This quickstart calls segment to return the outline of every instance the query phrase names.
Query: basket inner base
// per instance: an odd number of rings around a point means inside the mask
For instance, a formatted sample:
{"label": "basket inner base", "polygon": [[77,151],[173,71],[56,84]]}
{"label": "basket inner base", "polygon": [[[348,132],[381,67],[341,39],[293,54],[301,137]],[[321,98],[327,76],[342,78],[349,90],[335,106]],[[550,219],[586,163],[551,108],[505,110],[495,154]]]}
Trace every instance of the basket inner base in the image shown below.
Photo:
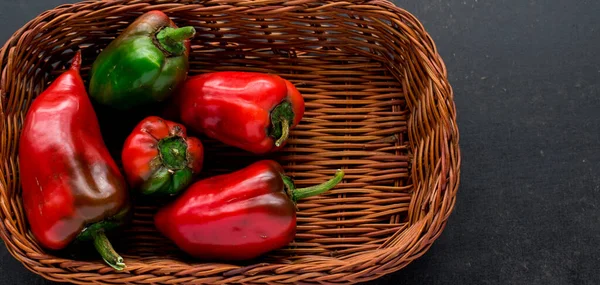
{"label": "basket inner base", "polygon": [[[291,132],[291,138],[283,151],[265,156],[255,156],[225,145],[199,134],[189,133],[201,138],[206,148],[205,166],[200,178],[233,171],[260,159],[269,158],[280,162],[299,187],[314,185],[330,178],[339,167],[346,172],[344,182],[326,194],[304,200],[299,203],[297,236],[293,243],[264,257],[259,262],[287,262],[308,256],[346,257],[380,247],[392,235],[403,228],[407,220],[412,188],[409,172],[409,153],[407,133],[408,112],[401,83],[389,73],[384,64],[365,56],[346,53],[340,50],[306,49],[246,49],[219,56],[199,48],[192,56],[191,75],[207,72],[229,70],[272,72],[292,81],[304,96],[306,104],[305,116],[297,128]],[[136,207],[134,224],[121,242],[124,256],[165,259],[170,258],[191,263],[198,262],[187,257],[153,228],[152,217],[157,205],[139,200]],[[121,117],[100,112],[99,116],[104,121],[103,132],[115,134],[111,119],[122,121]],[[122,138],[107,142],[118,153]],[[123,136],[129,131],[128,123],[120,131]],[[129,121],[129,126],[137,122],[141,115]]]}

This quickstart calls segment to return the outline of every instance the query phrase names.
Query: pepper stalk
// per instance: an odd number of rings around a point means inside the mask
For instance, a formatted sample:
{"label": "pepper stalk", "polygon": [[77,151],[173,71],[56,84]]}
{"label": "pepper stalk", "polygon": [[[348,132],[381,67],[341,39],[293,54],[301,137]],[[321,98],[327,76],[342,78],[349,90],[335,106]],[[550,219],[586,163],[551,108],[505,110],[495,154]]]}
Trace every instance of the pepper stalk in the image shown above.
{"label": "pepper stalk", "polygon": [[339,169],[335,173],[334,177],[329,180],[318,185],[308,187],[304,188],[296,188],[294,183],[290,177],[283,174],[281,174],[282,179],[286,188],[288,195],[294,203],[302,199],[314,196],[319,195],[326,192],[336,186],[343,178],[345,174],[343,170]]}

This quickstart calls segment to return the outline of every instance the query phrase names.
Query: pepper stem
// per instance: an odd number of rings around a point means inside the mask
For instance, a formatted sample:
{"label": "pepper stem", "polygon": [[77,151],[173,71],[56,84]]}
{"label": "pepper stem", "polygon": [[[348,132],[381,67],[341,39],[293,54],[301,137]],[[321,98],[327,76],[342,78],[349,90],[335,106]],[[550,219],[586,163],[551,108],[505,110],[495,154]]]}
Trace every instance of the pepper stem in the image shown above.
{"label": "pepper stem", "polygon": [[289,121],[288,123],[287,119],[283,118],[281,121],[281,126],[282,134],[279,139],[275,142],[275,146],[278,147],[279,147],[286,141],[289,136]]}
{"label": "pepper stem", "polygon": [[343,170],[339,169],[336,172],[334,177],[327,181],[318,185],[313,186],[309,187],[296,189],[294,184],[289,176],[282,175],[283,182],[287,189],[289,195],[294,202],[296,202],[299,200],[318,195],[322,194],[336,186],[343,179],[344,175]]}
{"label": "pepper stem", "polygon": [[82,57],[82,55],[81,50],[78,50],[72,60],[72,62],[70,68],[72,70],[77,71],[79,72],[81,67]]}
{"label": "pepper stem", "polygon": [[156,36],[158,42],[164,50],[172,54],[177,56],[183,54],[185,50],[184,41],[191,38],[195,35],[195,28],[191,26],[185,26],[187,27],[176,28],[166,27],[161,30]]}
{"label": "pepper stem", "polygon": [[158,147],[160,155],[162,162],[168,169],[173,170],[179,170],[185,168],[188,163],[187,158],[187,144],[183,138],[179,136],[171,136],[173,137],[164,138],[158,142]]}
{"label": "pepper stem", "polygon": [[270,136],[276,139],[275,144],[276,148],[282,146],[285,142],[288,139],[291,125],[293,123],[295,115],[291,103],[286,100],[278,105],[272,110],[271,115],[271,125]]}
{"label": "pepper stem", "polygon": [[115,251],[103,230],[99,230],[92,233],[93,239],[94,244],[96,249],[106,263],[116,270],[120,271],[125,270],[126,266],[122,257]]}

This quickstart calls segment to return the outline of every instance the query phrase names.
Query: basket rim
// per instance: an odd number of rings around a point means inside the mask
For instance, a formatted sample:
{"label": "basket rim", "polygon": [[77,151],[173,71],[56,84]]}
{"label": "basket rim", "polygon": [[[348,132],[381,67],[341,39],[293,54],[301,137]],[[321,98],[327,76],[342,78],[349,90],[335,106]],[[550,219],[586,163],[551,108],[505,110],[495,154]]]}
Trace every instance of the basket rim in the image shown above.
{"label": "basket rim", "polygon": [[[423,244],[419,253],[407,251],[404,255],[411,256],[410,262],[426,253],[443,231],[456,201],[456,194],[460,180],[460,158],[459,135],[456,119],[456,108],[445,64],[433,40],[416,17],[388,0],[365,0],[329,1],[309,0],[281,1],[277,0],[240,1],[230,0],[209,0],[204,3],[216,3],[215,7],[231,6],[252,12],[248,15],[259,15],[282,12],[294,9],[328,9],[336,7],[349,7],[366,11],[381,11],[381,14],[391,17],[396,17],[400,14],[422,33],[420,37],[416,32],[408,36],[408,40],[415,44],[423,47],[423,57],[433,58],[424,67],[431,82],[432,88],[447,90],[447,96],[443,98],[447,117],[442,133],[444,145],[441,146],[440,163],[436,168],[440,173],[439,184],[418,186],[438,188],[445,193],[444,200],[438,203],[447,203],[448,212],[442,215],[430,211],[418,220],[411,221],[411,225],[391,236],[389,240],[398,241],[414,236],[421,236],[415,241]],[[2,123],[0,127],[4,136],[7,117],[4,108],[4,100],[7,91],[2,89],[6,82],[5,57],[10,61],[10,53],[21,42],[31,40],[30,31],[49,25],[56,21],[77,17],[88,12],[92,7],[138,5],[141,11],[155,9],[157,5],[131,0],[124,0],[101,2],[88,0],[76,3],[64,4],[43,12],[14,32],[0,49],[0,110]],[[334,270],[332,274],[342,273],[344,268],[357,268],[365,274],[363,276],[357,275],[354,281],[347,280],[347,284],[370,281],[399,270],[408,265],[396,266],[389,260],[398,259],[398,254],[405,245],[380,248],[343,261],[336,258],[331,259],[340,261],[339,271]],[[30,271],[47,279],[59,282],[86,283],[75,277],[71,278],[64,276],[60,278],[53,275],[51,270],[47,272],[34,269],[39,265],[29,261],[54,258],[49,255],[45,256],[33,251],[20,241],[16,243],[11,237],[11,232],[21,232],[13,227],[5,213],[9,213],[11,209],[0,209],[0,217],[3,221],[0,225],[0,235],[9,253]],[[219,272],[224,276],[237,276],[243,272],[251,274],[256,268],[272,266],[268,264],[255,264],[250,266],[232,266],[230,270]],[[0,187],[0,206],[10,205],[7,201],[6,176],[2,173]],[[165,13],[176,12],[182,3],[160,4]],[[312,276],[316,271],[302,269],[279,272],[290,272],[301,277]],[[111,273],[101,265],[91,267],[90,273],[119,276]],[[439,222],[437,228],[423,232],[433,218]],[[252,5],[275,7],[267,12],[254,9]],[[129,273],[137,270],[143,271],[144,265],[135,263]],[[418,105],[417,101],[406,100],[411,109]],[[309,5],[327,3],[316,8]],[[63,274],[83,274],[73,271],[67,272]],[[414,142],[413,148],[419,148],[418,142]],[[74,262],[74,266],[80,266],[81,262]],[[265,274],[259,269],[256,274]],[[415,181],[416,188],[421,181]],[[251,280],[248,284],[258,284]],[[55,14],[64,16],[55,18]],[[305,278],[296,278],[301,282]],[[282,274],[274,270],[274,274]],[[44,251],[37,248],[38,252]]]}

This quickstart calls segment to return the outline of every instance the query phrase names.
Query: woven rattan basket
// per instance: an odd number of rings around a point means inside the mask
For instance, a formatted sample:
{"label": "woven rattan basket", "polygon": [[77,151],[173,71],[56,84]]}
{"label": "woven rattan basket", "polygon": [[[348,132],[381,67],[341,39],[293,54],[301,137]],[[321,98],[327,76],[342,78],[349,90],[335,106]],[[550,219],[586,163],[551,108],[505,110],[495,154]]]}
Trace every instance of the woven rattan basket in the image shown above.
{"label": "woven rattan basket", "polygon": [[[264,0],[150,1],[133,0],[129,1],[91,1],[61,6],[41,14],[16,32],[0,50],[1,83],[0,206],[0,233],[10,253],[28,269],[50,280],[87,284],[91,282],[107,284],[335,284],[365,282],[398,270],[425,253],[442,231],[453,208],[460,175],[459,139],[452,92],[443,63],[432,40],[414,16],[386,1]],[[283,151],[273,155],[301,187],[323,182],[341,167],[347,172],[344,181],[328,193],[301,201],[298,206],[298,233],[293,243],[262,258],[244,263],[217,263],[201,262],[187,257],[154,229],[151,219],[156,207],[150,203],[137,203],[133,224],[115,246],[125,259],[127,269],[119,274],[98,259],[80,260],[54,254],[41,249],[28,230],[21,203],[17,146],[20,130],[28,105],[67,65],[76,50],[82,49],[84,58],[82,74],[86,79],[95,55],[140,14],[155,9],[164,11],[179,25],[194,25],[197,31],[191,56],[191,74],[213,71],[240,70],[276,73],[292,81],[305,96],[307,113]],[[204,138],[208,153],[204,175],[211,175],[236,169],[259,158]],[[110,126],[103,125],[103,133],[109,133]]]}

